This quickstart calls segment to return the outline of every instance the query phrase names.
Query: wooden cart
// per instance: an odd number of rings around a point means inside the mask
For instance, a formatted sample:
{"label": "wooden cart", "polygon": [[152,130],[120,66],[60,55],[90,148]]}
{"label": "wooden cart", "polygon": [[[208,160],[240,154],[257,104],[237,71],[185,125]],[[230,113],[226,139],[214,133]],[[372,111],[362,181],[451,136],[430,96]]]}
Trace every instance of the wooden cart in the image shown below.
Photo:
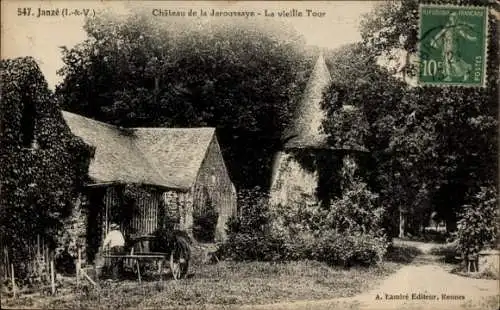
{"label": "wooden cart", "polygon": [[119,259],[127,261],[133,265],[139,281],[141,281],[141,263],[145,261],[152,261],[156,262],[161,280],[164,267],[168,264],[172,275],[175,280],[183,278],[187,275],[191,253],[189,237],[184,233],[178,231],[165,238],[159,238],[158,236],[150,235],[132,236],[128,246],[129,250],[127,254],[113,255],[105,255],[104,257],[110,259]]}

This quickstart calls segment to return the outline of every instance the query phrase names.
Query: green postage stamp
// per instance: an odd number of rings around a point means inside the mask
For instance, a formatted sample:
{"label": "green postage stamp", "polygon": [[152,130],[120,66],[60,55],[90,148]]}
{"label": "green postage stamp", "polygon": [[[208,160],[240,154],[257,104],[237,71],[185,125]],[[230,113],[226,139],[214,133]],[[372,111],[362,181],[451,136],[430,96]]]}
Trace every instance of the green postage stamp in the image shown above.
{"label": "green postage stamp", "polygon": [[488,28],[488,7],[421,4],[419,9],[419,25],[420,29],[419,36],[419,56],[420,64],[418,81],[422,85],[439,85],[483,87],[486,83]]}

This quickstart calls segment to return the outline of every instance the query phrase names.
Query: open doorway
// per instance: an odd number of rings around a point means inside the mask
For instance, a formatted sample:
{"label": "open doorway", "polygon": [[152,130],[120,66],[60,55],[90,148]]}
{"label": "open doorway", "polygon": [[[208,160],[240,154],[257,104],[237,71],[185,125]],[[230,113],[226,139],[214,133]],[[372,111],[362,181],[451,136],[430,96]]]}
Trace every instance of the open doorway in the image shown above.
{"label": "open doorway", "polygon": [[105,208],[104,197],[106,192],[105,188],[95,187],[87,191],[88,203],[87,207],[88,211],[87,213],[86,248],[87,259],[89,263],[93,263],[102,241],[105,218]]}
{"label": "open doorway", "polygon": [[219,214],[218,213],[215,204],[205,188],[204,189],[204,205],[199,207],[195,209],[193,216],[193,236],[198,242],[209,243],[214,242],[217,223]]}

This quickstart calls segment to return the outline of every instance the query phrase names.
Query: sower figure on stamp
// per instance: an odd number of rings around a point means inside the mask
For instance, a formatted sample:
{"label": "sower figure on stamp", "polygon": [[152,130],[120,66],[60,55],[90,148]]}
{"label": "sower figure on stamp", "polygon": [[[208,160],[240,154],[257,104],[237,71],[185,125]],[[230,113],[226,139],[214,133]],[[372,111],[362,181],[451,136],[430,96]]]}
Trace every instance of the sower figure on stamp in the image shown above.
{"label": "sower figure on stamp", "polygon": [[461,37],[469,41],[473,41],[477,40],[477,37],[472,35],[473,25],[457,21],[457,14],[453,12],[449,14],[449,18],[447,23],[441,31],[432,39],[431,44],[432,47],[436,48],[440,47],[442,50],[444,60],[444,64],[445,81],[451,81],[452,77],[463,77],[464,82],[468,80],[470,72],[472,69],[472,65],[463,60],[458,53],[460,50],[458,43],[459,38]]}
{"label": "sower figure on stamp", "polygon": [[[123,254],[124,250],[125,241],[124,237],[122,233],[119,229],[119,225],[113,222],[110,226],[110,230],[106,236],[103,243],[103,250],[109,250],[111,255],[116,255]],[[113,279],[116,280],[122,272],[123,265],[121,259],[115,258],[111,260],[112,266]]]}

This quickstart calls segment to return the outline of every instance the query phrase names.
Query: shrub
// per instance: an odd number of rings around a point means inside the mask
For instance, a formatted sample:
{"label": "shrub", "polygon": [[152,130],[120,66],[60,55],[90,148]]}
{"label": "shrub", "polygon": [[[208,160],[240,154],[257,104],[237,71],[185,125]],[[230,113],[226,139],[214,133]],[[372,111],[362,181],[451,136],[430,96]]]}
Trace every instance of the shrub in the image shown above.
{"label": "shrub", "polygon": [[245,261],[249,260],[256,261],[270,261],[281,260],[283,257],[283,245],[281,240],[259,233],[254,234],[248,233],[238,233],[230,236],[228,240],[221,248],[221,252],[222,257],[232,259],[238,261]]}
{"label": "shrub", "polygon": [[289,260],[308,259],[313,259],[335,265],[349,266],[354,265],[369,265],[380,261],[386,252],[388,244],[384,232],[381,228],[382,224],[383,209],[376,204],[377,196],[370,192],[365,183],[357,180],[345,186],[342,197],[332,201],[328,210],[316,204],[305,202],[295,205],[279,206],[273,214],[273,234],[283,240],[284,258]]}
{"label": "shrub", "polygon": [[313,255],[316,260],[323,261],[333,265],[342,265],[348,267],[356,265],[368,266],[380,262],[387,250],[387,244],[383,238],[364,233],[340,233],[334,230],[330,230],[323,233],[318,239],[315,250]]}
{"label": "shrub", "polygon": [[228,240],[221,248],[221,256],[238,260],[290,260],[313,259],[335,265],[351,266],[356,265],[370,265],[381,261],[387,250],[388,243],[382,227],[383,209],[377,203],[377,196],[370,191],[365,183],[356,176],[356,165],[346,160],[343,171],[342,196],[333,200],[329,207],[325,208],[316,203],[313,197],[301,197],[297,202],[286,205],[279,205],[269,209],[267,195],[258,190],[240,192],[239,199],[240,215],[230,220],[228,224]]}
{"label": "shrub", "polygon": [[384,209],[376,204],[377,196],[368,189],[366,183],[358,181],[352,183],[344,192],[341,198],[334,200],[331,204],[330,209],[322,220],[324,227],[330,227],[342,232],[364,233],[378,235],[382,235],[383,231],[381,229]]}
{"label": "shrub", "polygon": [[316,259],[333,264],[338,264],[346,266],[357,265],[370,265],[381,261],[387,250],[388,244],[383,228],[384,208],[377,203],[378,198],[358,176],[356,162],[348,156],[344,160],[344,164],[341,172],[342,180],[342,187],[341,196],[332,201],[329,209],[320,213],[321,217],[316,220],[321,223],[318,244],[318,251]]}
{"label": "shrub", "polygon": [[275,235],[271,234],[270,225],[270,219],[267,195],[258,188],[240,192],[238,196],[239,213],[237,217],[232,217],[228,222],[227,227],[228,239],[220,246],[218,254],[222,257],[240,261],[249,260],[268,261],[281,259],[284,255],[284,248],[283,241]]}
{"label": "shrub", "polygon": [[318,239],[313,233],[306,231],[301,232],[291,236],[286,237],[283,235],[279,236],[280,240],[283,240],[283,260],[292,260],[315,259],[315,253],[318,247],[317,243]]}
{"label": "shrub", "polygon": [[477,203],[464,206],[464,210],[458,223],[458,227],[457,236],[459,249],[463,256],[474,255],[478,254],[481,250],[487,247],[492,247],[497,244],[498,228],[498,201],[496,188],[493,186],[488,187],[482,187],[475,197]]}
{"label": "shrub", "polygon": [[206,206],[203,212],[197,212],[194,214],[193,225],[193,235],[195,239],[201,242],[212,242],[215,238],[215,232],[219,214],[216,210],[211,200],[206,201]]}

